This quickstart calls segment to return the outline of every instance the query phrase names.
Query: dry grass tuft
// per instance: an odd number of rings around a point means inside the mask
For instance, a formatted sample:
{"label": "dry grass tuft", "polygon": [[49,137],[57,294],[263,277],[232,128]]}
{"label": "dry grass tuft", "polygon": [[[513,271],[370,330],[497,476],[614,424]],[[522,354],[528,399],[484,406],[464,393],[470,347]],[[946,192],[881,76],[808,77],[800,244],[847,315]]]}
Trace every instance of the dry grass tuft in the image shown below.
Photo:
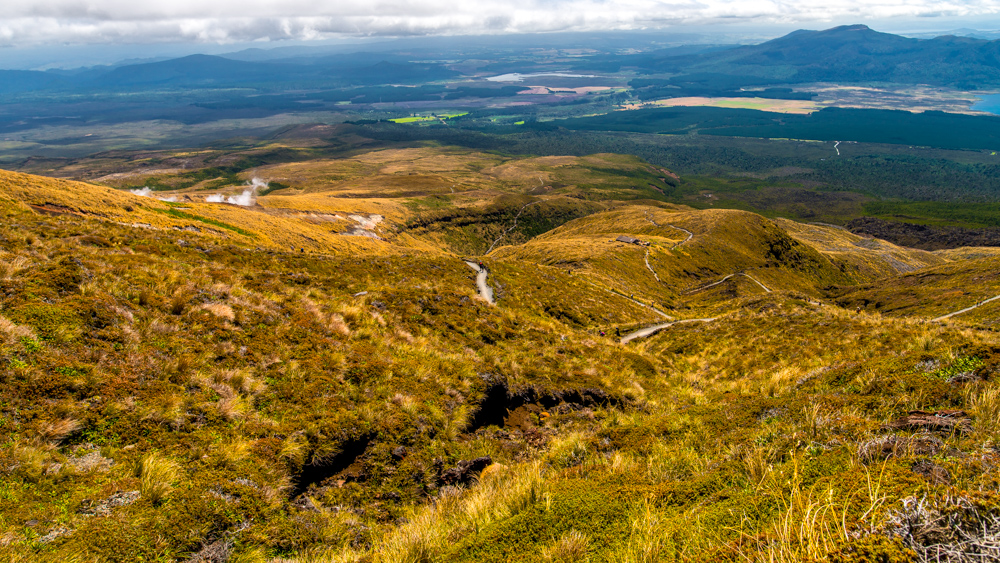
{"label": "dry grass tuft", "polygon": [[987,435],[995,435],[1000,428],[1000,386],[991,385],[985,388],[979,389],[971,388],[967,395],[967,403],[974,418],[976,428]]}
{"label": "dry grass tuft", "polygon": [[555,467],[571,467],[581,464],[587,457],[588,453],[588,449],[586,436],[578,432],[573,432],[553,442],[548,453],[548,458]]}
{"label": "dry grass tuft", "polygon": [[209,303],[198,306],[195,310],[204,310],[221,319],[231,322],[235,321],[235,313],[231,306],[223,303]]}
{"label": "dry grass tuft", "polygon": [[82,426],[81,422],[73,418],[65,418],[56,421],[46,422],[39,427],[38,436],[41,441],[47,443],[55,443],[57,444],[71,434],[79,430]]}
{"label": "dry grass tuft", "polygon": [[17,325],[8,319],[0,315],[0,334],[16,339],[23,338],[36,339],[36,333],[29,327],[21,325]]}
{"label": "dry grass tuft", "polygon": [[455,540],[477,532],[494,522],[508,518],[547,498],[548,494],[541,463],[536,463],[483,473],[476,487],[466,492],[456,489],[443,493],[435,504],[418,510],[407,523],[385,537],[374,549],[375,561],[386,563],[440,561]]}
{"label": "dry grass tuft", "polygon": [[575,530],[572,530],[565,533],[551,545],[542,550],[542,559],[547,562],[556,563],[575,563],[588,561],[589,539],[587,535]]}
{"label": "dry grass tuft", "polygon": [[140,462],[137,469],[137,476],[140,480],[140,494],[152,503],[156,504],[163,500],[171,491],[175,482],[181,477],[181,470],[178,464],[170,458],[165,457],[157,451],[152,451],[145,455]]}

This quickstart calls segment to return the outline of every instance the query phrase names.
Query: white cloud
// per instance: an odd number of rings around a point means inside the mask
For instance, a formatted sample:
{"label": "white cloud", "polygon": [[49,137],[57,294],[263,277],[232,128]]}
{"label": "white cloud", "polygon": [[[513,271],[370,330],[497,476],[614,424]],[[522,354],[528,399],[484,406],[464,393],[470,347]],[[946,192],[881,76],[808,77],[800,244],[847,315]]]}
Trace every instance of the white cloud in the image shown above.
{"label": "white cloud", "polygon": [[250,41],[311,40],[351,36],[389,36],[629,29],[724,23],[784,24],[877,19],[932,17],[974,17],[1000,13],[998,0],[884,0],[833,2],[826,0],[497,0],[462,1],[428,0],[375,0],[207,0],[33,0],[29,2],[10,2],[0,16],[0,43],[21,46],[34,44],[195,42],[226,43]]}

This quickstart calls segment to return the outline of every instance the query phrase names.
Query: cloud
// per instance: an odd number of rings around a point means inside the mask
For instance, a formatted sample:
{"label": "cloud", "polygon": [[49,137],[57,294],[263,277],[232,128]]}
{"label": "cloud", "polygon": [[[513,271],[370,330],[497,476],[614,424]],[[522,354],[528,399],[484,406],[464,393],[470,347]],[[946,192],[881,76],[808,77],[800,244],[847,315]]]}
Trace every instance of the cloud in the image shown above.
{"label": "cloud", "polygon": [[397,36],[634,29],[724,23],[781,24],[896,18],[988,16],[1000,13],[1000,5],[994,0],[883,0],[836,2],[825,0],[490,0],[469,1],[421,0],[282,0],[146,0],[34,0],[10,3],[0,16],[0,42],[19,46],[45,44],[191,42],[222,43],[257,41],[310,40],[365,36]]}

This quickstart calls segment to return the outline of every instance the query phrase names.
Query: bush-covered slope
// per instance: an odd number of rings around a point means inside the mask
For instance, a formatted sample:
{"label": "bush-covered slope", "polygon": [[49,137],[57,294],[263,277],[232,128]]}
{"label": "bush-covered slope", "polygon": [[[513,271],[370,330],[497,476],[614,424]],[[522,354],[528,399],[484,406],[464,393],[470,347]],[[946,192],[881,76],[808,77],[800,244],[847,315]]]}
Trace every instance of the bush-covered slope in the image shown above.
{"label": "bush-covered slope", "polygon": [[[484,258],[497,299],[495,307],[476,296],[472,270],[457,258],[404,233],[390,242],[342,236],[301,251],[264,244],[258,215],[297,233],[299,217],[232,208],[224,218],[233,229],[180,230],[202,222],[157,212],[177,208],[104,188],[5,174],[0,179],[0,503],[0,556],[11,561],[747,561],[913,561],[933,553],[933,543],[966,550],[990,542],[1000,510],[996,486],[999,342],[995,333],[950,321],[884,317],[826,303],[823,284],[847,284],[879,274],[873,269],[852,278],[833,255],[841,241],[746,213],[629,205],[572,221],[521,246],[503,247]],[[672,326],[649,338],[620,344],[610,330],[662,321],[654,311],[621,295],[659,286],[664,301],[728,273],[743,268],[758,281],[732,278],[691,303],[717,318]],[[644,266],[646,247],[605,243],[621,233],[651,241],[649,261],[661,282]],[[887,275],[869,289],[887,293],[922,278]],[[958,273],[970,251],[948,251],[939,258]],[[162,221],[146,227],[121,219],[137,214]],[[982,259],[971,272],[994,275],[992,263]],[[208,218],[208,203],[185,212]],[[895,249],[899,261],[923,257]]]}

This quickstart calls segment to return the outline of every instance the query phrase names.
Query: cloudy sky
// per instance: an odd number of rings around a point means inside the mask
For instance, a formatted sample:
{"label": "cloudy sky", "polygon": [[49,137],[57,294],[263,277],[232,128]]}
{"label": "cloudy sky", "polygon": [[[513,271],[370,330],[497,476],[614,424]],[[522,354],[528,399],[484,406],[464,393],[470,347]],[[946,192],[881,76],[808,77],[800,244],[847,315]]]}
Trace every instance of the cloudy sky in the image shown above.
{"label": "cloudy sky", "polygon": [[930,20],[996,21],[1000,10],[999,0],[494,0],[16,0],[5,2],[0,17],[0,46],[24,48],[43,45],[157,43],[240,43],[254,41],[301,41],[355,37],[603,30],[722,24],[795,25],[820,29],[826,23],[887,21],[924,23]]}

